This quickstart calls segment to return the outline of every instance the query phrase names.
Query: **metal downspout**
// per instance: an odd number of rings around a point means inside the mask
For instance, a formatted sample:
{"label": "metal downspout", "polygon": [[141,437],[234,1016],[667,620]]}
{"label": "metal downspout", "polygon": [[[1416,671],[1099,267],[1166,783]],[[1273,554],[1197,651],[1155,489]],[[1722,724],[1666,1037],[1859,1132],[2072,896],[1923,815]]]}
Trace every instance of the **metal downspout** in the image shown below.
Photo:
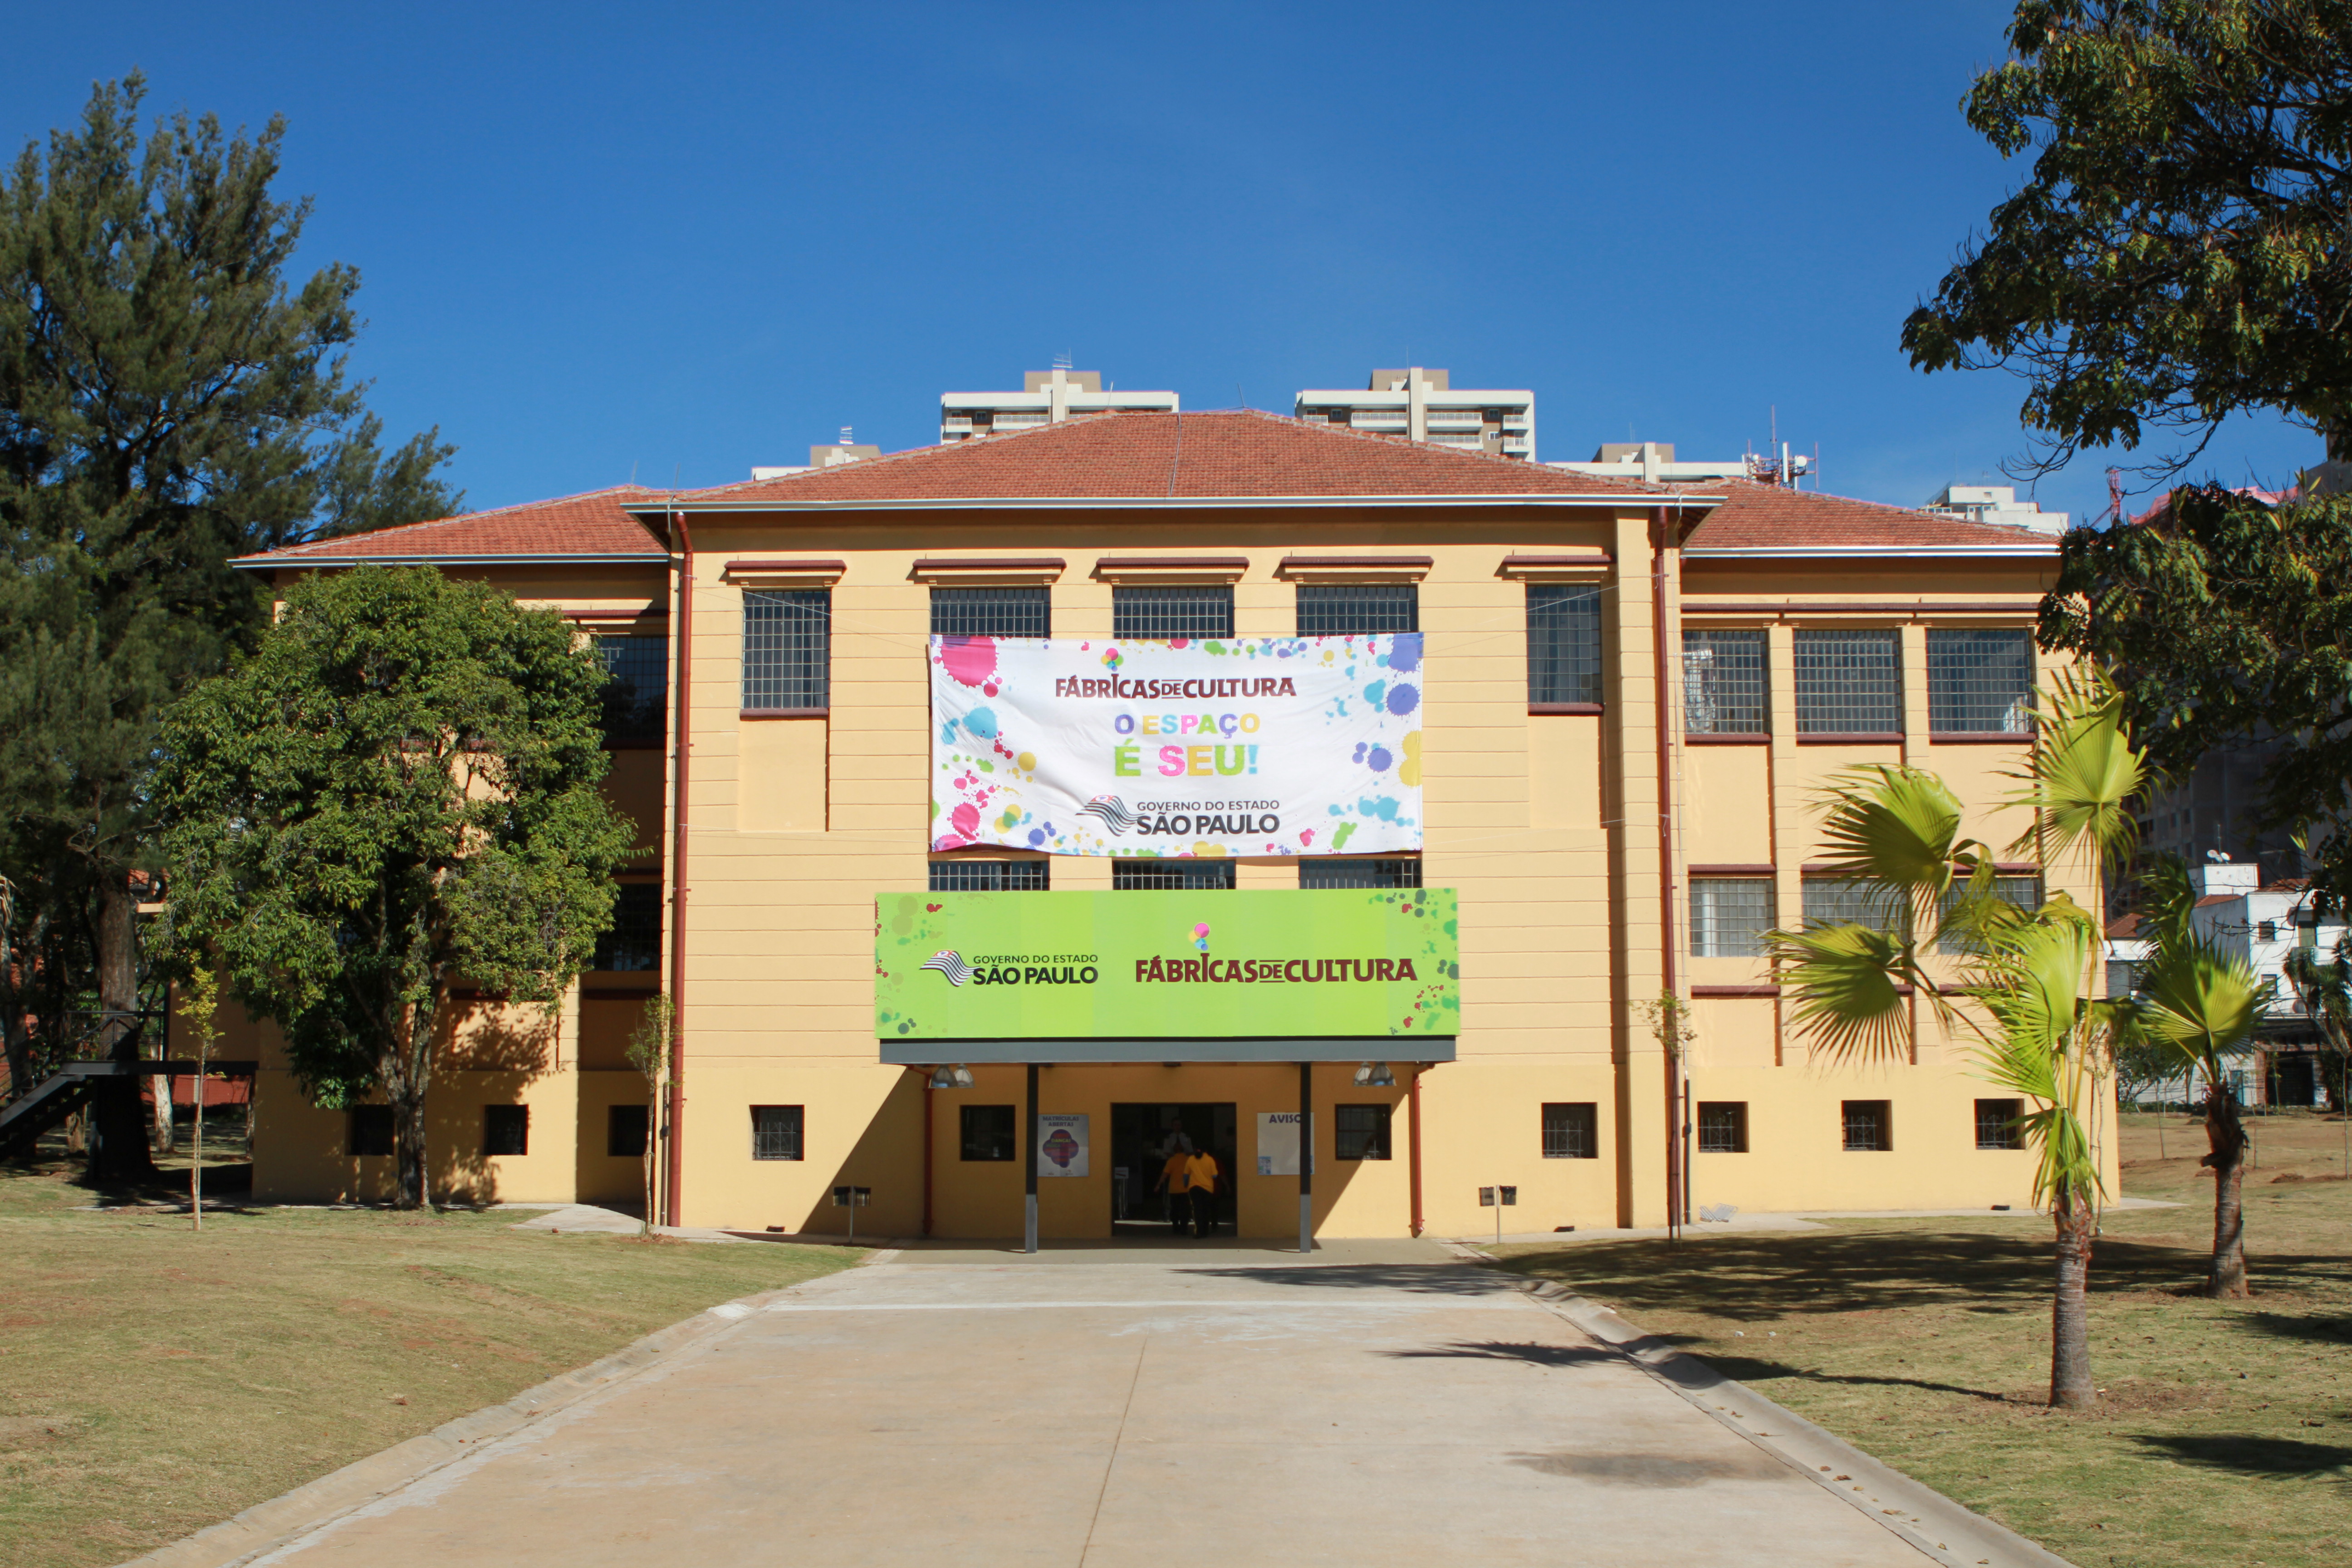
{"label": "metal downspout", "polygon": [[[1654,710],[1656,737],[1662,949],[1664,995],[1679,996],[1679,973],[1675,923],[1675,890],[1672,829],[1674,812],[1665,547],[1671,527],[1666,508],[1654,508],[1654,637],[1655,665]],[[1680,1065],[1671,1041],[1666,1044],[1667,1184],[1669,1234],[1679,1230],[1683,1204],[1679,1129]]]}
{"label": "metal downspout", "polygon": [[677,665],[672,868],[673,894],[670,990],[672,1006],[664,1205],[666,1224],[674,1226],[682,1224],[682,1149],[684,1042],[686,1021],[686,975],[691,724],[691,641],[693,626],[694,552],[685,515],[673,511],[669,517],[680,542],[680,575],[676,647]]}

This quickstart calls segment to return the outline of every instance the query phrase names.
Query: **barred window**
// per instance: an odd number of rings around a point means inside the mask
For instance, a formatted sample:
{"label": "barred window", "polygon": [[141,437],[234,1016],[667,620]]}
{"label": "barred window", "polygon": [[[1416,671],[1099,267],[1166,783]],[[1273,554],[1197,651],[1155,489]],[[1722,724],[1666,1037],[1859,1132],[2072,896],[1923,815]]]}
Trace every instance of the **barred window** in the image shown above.
{"label": "barred window", "polygon": [[351,1108],[348,1113],[347,1153],[352,1157],[388,1157],[395,1152],[394,1109],[387,1105],[362,1105]]}
{"label": "barred window", "polygon": [[487,1157],[524,1156],[528,1154],[529,1107],[525,1105],[489,1105],[484,1107],[484,1130],[483,1154]]}
{"label": "barred window", "polygon": [[1684,632],[1685,727],[1689,734],[1762,734],[1768,731],[1766,639],[1761,630],[1685,631]]}
{"label": "barred window", "polygon": [[1010,1105],[966,1105],[960,1109],[961,1160],[974,1163],[1008,1163],[1016,1159],[1016,1107]]}
{"label": "barred window", "polygon": [[1906,908],[1900,890],[1881,882],[1807,877],[1802,882],[1802,920],[1807,927],[1853,923],[1879,931],[1898,932],[1907,927]]}
{"label": "barred window", "polygon": [[1120,858],[1112,863],[1114,890],[1145,890],[1233,889],[1236,884],[1236,862],[1226,858],[1207,859]]}
{"label": "barred window", "polygon": [[1367,1104],[1339,1104],[1335,1106],[1335,1158],[1343,1161],[1385,1161],[1391,1158],[1391,1106],[1384,1103]]}
{"label": "barred window", "polygon": [[1417,889],[1423,886],[1420,859],[1408,858],[1371,858],[1323,857],[1302,857],[1297,867],[1300,889]]}
{"label": "barred window", "polygon": [[2023,1100],[2015,1099],[1979,1099],[1974,1101],[1976,1145],[1979,1150],[2017,1150],[2024,1147],[2023,1130],[2019,1124],[2024,1113]]}
{"label": "barred window", "polygon": [[1049,862],[1044,859],[995,860],[957,858],[934,860],[929,863],[929,890],[934,892],[1045,890],[1049,889]]}
{"label": "barred window", "polygon": [[1930,628],[1927,633],[1930,731],[1947,733],[2027,733],[2031,728],[2031,698],[2034,681],[2032,635],[2024,628]]}
{"label": "barred window", "polygon": [[[1992,885],[1993,897],[2028,913],[2039,910],[2042,902],[2041,879],[2032,876],[1995,877]],[[1947,954],[1957,954],[1976,951],[1968,932],[1948,930],[1939,935],[1937,952]],[[1964,893],[1965,888],[1954,888],[1943,900],[1942,910],[1947,917]]]}
{"label": "barred window", "polygon": [[1546,1103],[1541,1107],[1543,1159],[1594,1159],[1598,1157],[1597,1105],[1591,1102],[1576,1103]]}
{"label": "barred window", "polygon": [[826,709],[829,705],[830,590],[822,589],[746,592],[745,595],[741,704],[745,711],[785,711]]}
{"label": "barred window", "polygon": [[1234,634],[1234,595],[1230,585],[1113,586],[1114,632],[1115,637],[1154,640],[1231,637]]}
{"label": "barred window", "polygon": [[1700,1102],[1697,1107],[1697,1148],[1700,1152],[1744,1153],[1748,1152],[1748,1102]]}
{"label": "barred window", "polygon": [[1527,589],[1529,704],[1599,704],[1602,700],[1601,614],[1601,590],[1595,585],[1530,584]]}
{"label": "barred window", "polygon": [[1794,638],[1796,689],[1799,733],[1899,734],[1902,729],[1901,674],[1896,631],[1888,629],[1798,629]]}
{"label": "barred window", "polygon": [[751,1106],[751,1110],[752,1142],[751,1157],[757,1161],[774,1160],[796,1161],[803,1159],[803,1106]]}
{"label": "barred window", "polygon": [[1299,637],[1352,636],[1419,632],[1417,584],[1299,584],[1297,588],[1297,630]]}
{"label": "barred window", "polygon": [[608,1106],[607,1152],[609,1157],[642,1158],[647,1149],[650,1124],[649,1107],[644,1103],[626,1103]]}
{"label": "barred window", "polygon": [[1031,637],[1051,637],[1050,589],[1041,586],[992,586],[988,587],[934,587],[930,595],[930,629],[933,636]]}
{"label": "barred window", "polygon": [[1842,1102],[1843,1146],[1846,1152],[1891,1152],[1891,1102],[1885,1100],[1847,1100]]}
{"label": "barred window", "polygon": [[616,889],[611,926],[598,938],[591,967],[595,971],[620,972],[651,971],[658,967],[662,914],[659,883],[621,883]]}
{"label": "barred window", "polygon": [[667,638],[664,636],[598,636],[593,641],[610,679],[603,691],[601,722],[608,744],[638,745],[661,742],[666,730]]}
{"label": "barred window", "polygon": [[1774,886],[1764,879],[1694,879],[1690,884],[1691,952],[1700,957],[1758,957],[1767,952],[1764,933],[1774,925]]}

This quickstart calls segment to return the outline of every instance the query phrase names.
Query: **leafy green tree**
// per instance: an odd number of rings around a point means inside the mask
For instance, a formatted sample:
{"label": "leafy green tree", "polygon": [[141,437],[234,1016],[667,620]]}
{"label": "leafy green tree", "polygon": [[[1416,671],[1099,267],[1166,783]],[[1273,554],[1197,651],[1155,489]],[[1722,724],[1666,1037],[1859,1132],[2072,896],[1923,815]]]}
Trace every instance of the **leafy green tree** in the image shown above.
{"label": "leafy green tree", "polygon": [[[275,120],[257,140],[181,112],[139,135],[142,78],[95,89],[79,125],[26,150],[0,176],[0,818],[72,857],[76,897],[90,934],[103,1044],[116,1057],[138,1053],[142,961],[131,872],[155,862],[150,779],[161,710],[257,635],[268,617],[267,595],[228,562],[312,535],[450,514],[461,504],[434,475],[453,450],[428,432],[388,455],[341,359],[357,331],[355,269],[332,263],[290,289],[285,278],[310,207],[272,198],[284,126]],[[101,1100],[91,1174],[102,1179],[142,1174],[150,1168],[133,1103],[119,1093]]]}
{"label": "leafy green tree", "polygon": [[283,1029],[291,1068],[320,1102],[338,1106],[379,1090],[395,1110],[399,1204],[428,1202],[425,1103],[450,1026],[449,992],[458,983],[550,1008],[589,962],[614,905],[612,874],[635,837],[598,790],[608,765],[599,723],[605,668],[556,613],[520,608],[509,594],[429,570],[360,567],[298,584],[254,656],[192,691],[168,717],[158,792],[166,818],[174,931],[217,953],[230,995]]}
{"label": "leafy green tree", "polygon": [[2342,0],[2021,0],[2007,34],[2012,58],[1979,75],[1964,102],[1967,122],[2006,158],[2032,155],[2030,178],[1990,213],[1988,226],[1904,326],[1903,346],[1923,370],[2004,366],[2027,379],[2021,421],[2041,437],[2041,471],[2063,465],[2082,447],[2138,447],[2152,430],[2176,431],[2193,445],[2156,466],[2176,472],[2233,412],[2273,408],[2325,434],[2330,458],[2352,458],[2352,272],[2346,263],[2344,215],[2352,198],[2352,32]]}
{"label": "leafy green tree", "polygon": [[[1995,895],[1995,851],[1962,833],[1964,809],[1942,779],[1923,770],[1880,765],[1851,771],[1831,787],[1822,833],[1832,875],[1881,886],[1905,916],[1892,931],[1848,922],[1771,933],[1798,1031],[1835,1060],[1903,1062],[1916,1051],[1915,1015],[1906,990],[1927,1000],[1950,1036],[1971,1038],[1984,1077],[2026,1101],[2020,1130],[2036,1156],[2033,1199],[2049,1205],[2055,1233],[2051,1404],[2073,1408],[2095,1404],[2087,1332],[2087,1284],[2103,1185],[2091,1130],[2112,1101],[2110,1045],[2122,1005],[2095,998],[2102,950],[2098,923],[2062,893],[2036,911],[2023,911]],[[2034,809],[2035,826],[2010,851],[2031,849],[2044,870],[2086,852],[2096,874],[2128,856],[2134,831],[2126,804],[2145,782],[2113,691],[2092,682],[2063,686],[2037,717],[2040,738],[2018,802]],[[1958,950],[1958,972],[1934,955]]]}
{"label": "leafy green tree", "polygon": [[2289,828],[2314,849],[2317,887],[2332,901],[2352,893],[2352,731],[2343,706],[2352,685],[2352,500],[2325,498],[2272,508],[2210,486],[2176,490],[2160,518],[2145,526],[2072,531],[2063,540],[2059,575],[2042,605],[2038,635],[2044,647],[2074,652],[2103,667],[2123,694],[2126,719],[2158,772],[2182,774],[2205,752],[2235,742],[2273,735],[2294,739],[2264,770],[2261,815],[2264,826]]}

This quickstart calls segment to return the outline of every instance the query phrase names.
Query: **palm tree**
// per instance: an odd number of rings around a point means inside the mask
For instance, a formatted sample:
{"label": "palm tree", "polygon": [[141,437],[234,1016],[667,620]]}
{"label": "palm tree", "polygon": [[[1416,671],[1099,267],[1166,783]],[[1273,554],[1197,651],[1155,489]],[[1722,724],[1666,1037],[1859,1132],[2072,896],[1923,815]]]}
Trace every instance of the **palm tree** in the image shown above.
{"label": "palm tree", "polygon": [[[2062,893],[2030,912],[1998,896],[1991,847],[1961,835],[1963,811],[1948,786],[1926,770],[1877,765],[1843,773],[1828,792],[1822,833],[1832,875],[1884,889],[1895,930],[1845,923],[1771,933],[1799,1031],[1837,1062],[1908,1060],[1916,1051],[1916,1014],[1906,994],[1926,997],[1948,1033],[1971,1035],[1985,1077],[2027,1101],[2018,1129],[2036,1154],[2033,1201],[2048,1204],[2057,1237],[2050,1403],[2074,1408],[2095,1404],[2087,1339],[2087,1280],[2102,1184],[2091,1127],[2111,1093],[2113,1027],[2125,1005],[2094,999],[2101,950],[2098,921]],[[2063,679],[2036,712],[2038,744],[2013,802],[2033,810],[2033,825],[2009,851],[2031,850],[2043,873],[2075,852],[2088,853],[2095,908],[2100,873],[2129,856],[2135,827],[2125,804],[2147,781],[2112,689],[2095,679]],[[1928,955],[1938,951],[1963,954],[1958,975],[1944,974]]]}
{"label": "palm tree", "polygon": [[2209,1152],[2200,1162],[2214,1172],[2216,1194],[2213,1248],[2207,1288],[2211,1297],[2236,1299],[2249,1295],[2243,1245],[2242,1183],[2249,1143],[2225,1061],[2247,1049],[2271,995],[2269,982],[2259,979],[2249,959],[2224,953],[2192,924],[2197,896],[2185,864],[2168,856],[2153,866],[2146,880],[2151,901],[2143,928],[2154,937],[2153,959],[2146,967],[2133,1026],[2141,1035],[2170,1049],[2203,1083]]}

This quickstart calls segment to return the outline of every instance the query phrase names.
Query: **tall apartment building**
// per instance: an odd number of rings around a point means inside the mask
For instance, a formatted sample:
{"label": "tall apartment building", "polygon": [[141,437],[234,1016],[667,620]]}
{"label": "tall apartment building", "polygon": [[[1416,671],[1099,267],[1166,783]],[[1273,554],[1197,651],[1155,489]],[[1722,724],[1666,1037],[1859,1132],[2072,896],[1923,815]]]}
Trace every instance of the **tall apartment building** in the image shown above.
{"label": "tall apartment building", "polygon": [[1411,367],[1402,370],[1374,370],[1364,390],[1308,389],[1296,395],[1295,414],[1307,422],[1334,425],[1532,462],[1535,458],[1534,395],[1529,390],[1451,389],[1448,370]]}
{"label": "tall apartment building", "polygon": [[944,445],[991,435],[1061,423],[1076,415],[1118,412],[1178,412],[1178,395],[1169,391],[1107,391],[1099,372],[1079,372],[1059,365],[1050,370],[1026,373],[1022,392],[951,392],[941,395],[940,442]]}

